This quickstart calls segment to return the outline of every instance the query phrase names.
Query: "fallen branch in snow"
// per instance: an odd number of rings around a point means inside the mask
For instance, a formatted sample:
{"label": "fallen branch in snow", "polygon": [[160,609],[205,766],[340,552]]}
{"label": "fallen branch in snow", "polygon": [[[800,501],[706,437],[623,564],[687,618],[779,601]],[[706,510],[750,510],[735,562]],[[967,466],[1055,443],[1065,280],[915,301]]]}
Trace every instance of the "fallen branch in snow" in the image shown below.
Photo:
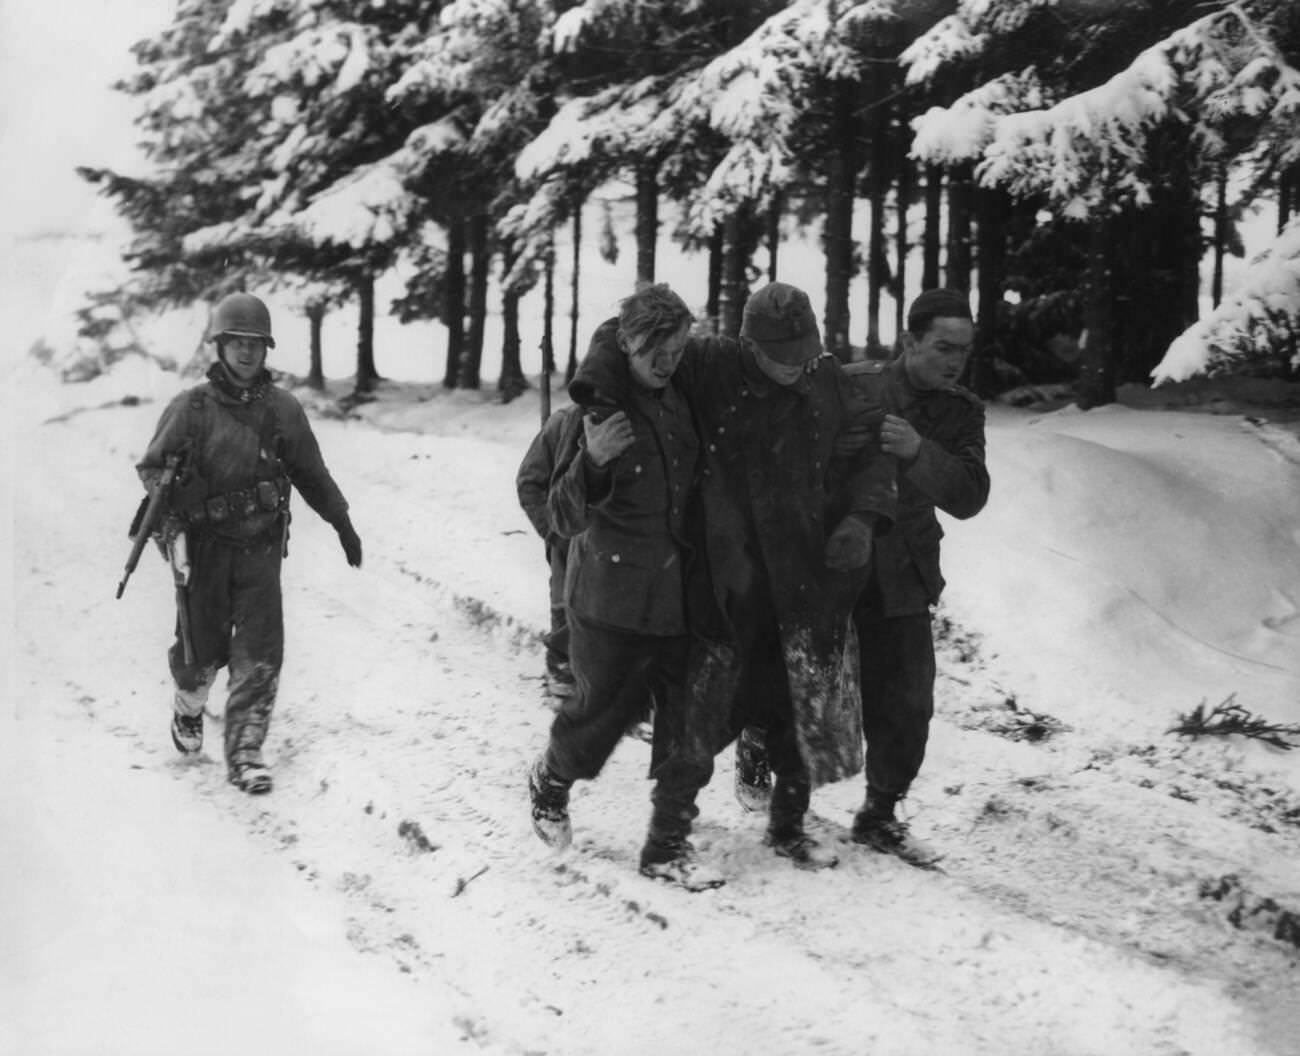
{"label": "fallen branch in snow", "polygon": [[1262,932],[1281,942],[1300,948],[1300,914],[1281,905],[1272,897],[1260,896],[1247,888],[1236,873],[1214,879],[1203,880],[1198,892],[1202,899],[1210,900],[1223,904],[1227,921],[1235,928]]}
{"label": "fallen branch in snow", "polygon": [[490,867],[485,865],[476,872],[467,878],[458,878],[453,892],[451,897],[456,897],[465,891],[469,884],[479,877],[486,873]]}
{"label": "fallen branch in snow", "polygon": [[1300,744],[1287,738],[1300,737],[1300,724],[1283,724],[1273,723],[1254,714],[1235,702],[1235,693],[1207,712],[1205,699],[1190,713],[1179,715],[1177,723],[1167,731],[1181,736],[1229,735],[1236,734],[1261,740],[1286,751]]}
{"label": "fallen branch in snow", "polygon": [[104,402],[94,406],[77,407],[55,416],[45,419],[41,424],[45,425],[63,423],[81,414],[122,406],[134,407],[154,401],[129,394],[118,399]]}

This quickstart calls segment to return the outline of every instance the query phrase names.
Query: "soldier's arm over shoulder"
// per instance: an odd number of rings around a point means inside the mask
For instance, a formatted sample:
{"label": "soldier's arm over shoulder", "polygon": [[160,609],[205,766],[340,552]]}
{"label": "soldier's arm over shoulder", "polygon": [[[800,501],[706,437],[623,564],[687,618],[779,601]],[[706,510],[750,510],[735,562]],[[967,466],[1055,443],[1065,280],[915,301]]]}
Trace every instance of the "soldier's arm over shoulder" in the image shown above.
{"label": "soldier's arm over shoulder", "polygon": [[347,514],[348,503],[326,467],[319,445],[304,410],[299,402],[292,394],[280,390],[275,393],[275,409],[281,430],[282,456],[285,470],[291,482],[309,506],[327,523],[336,524]]}
{"label": "soldier's arm over shoulder", "polygon": [[883,363],[879,361],[857,361],[847,364],[840,363],[830,356],[824,356],[819,362],[819,370],[824,369],[834,374],[836,387],[844,412],[842,429],[835,442],[835,455],[846,456],[857,452],[866,444],[879,441],[879,430],[886,409],[883,385]]}
{"label": "soldier's arm over shoulder", "polygon": [[685,352],[674,375],[674,383],[689,397],[708,397],[707,387],[715,385],[734,361],[739,347],[736,341],[723,337],[692,334],[687,343]]}
{"label": "soldier's arm over shoulder", "polygon": [[920,452],[912,464],[903,470],[904,474],[929,497],[939,509],[958,519],[966,519],[980,512],[987,503],[990,481],[985,459],[985,408],[979,397],[965,388],[957,388],[948,395],[949,406],[944,419],[943,435],[939,438],[923,437]]}

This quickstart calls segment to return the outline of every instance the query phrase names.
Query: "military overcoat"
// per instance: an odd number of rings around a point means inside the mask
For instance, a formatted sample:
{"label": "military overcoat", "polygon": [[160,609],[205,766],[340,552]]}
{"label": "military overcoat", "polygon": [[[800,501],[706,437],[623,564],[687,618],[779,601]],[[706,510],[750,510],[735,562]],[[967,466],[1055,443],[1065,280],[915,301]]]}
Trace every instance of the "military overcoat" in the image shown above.
{"label": "military overcoat", "polygon": [[[881,413],[855,394],[837,362],[827,355],[815,361],[794,386],[779,386],[761,373],[749,349],[727,338],[692,339],[676,377],[691,404],[703,445],[700,485],[701,537],[713,603],[710,615],[702,603],[693,604],[694,628],[703,635],[705,662],[692,666],[700,735],[720,750],[745,721],[745,702],[734,697],[742,658],[736,656],[726,614],[735,604],[770,604],[779,632],[801,753],[814,785],[837,780],[861,770],[861,718],[854,663],[846,663],[851,610],[866,573],[830,570],[823,559],[827,538],[848,512],[869,516],[878,529],[888,528],[895,514],[894,460],[880,452],[878,441]],[[844,486],[832,495],[827,486],[832,456],[838,450],[846,468]],[[753,584],[762,581],[766,588],[754,595]]]}

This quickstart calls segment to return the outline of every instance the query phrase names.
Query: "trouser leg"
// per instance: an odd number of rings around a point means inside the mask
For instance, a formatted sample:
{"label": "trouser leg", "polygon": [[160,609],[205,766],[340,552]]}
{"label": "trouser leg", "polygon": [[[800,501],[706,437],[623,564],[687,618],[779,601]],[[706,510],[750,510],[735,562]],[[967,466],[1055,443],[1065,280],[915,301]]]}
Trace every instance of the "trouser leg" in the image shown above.
{"label": "trouser leg", "polygon": [[867,790],[892,802],[905,796],[923,764],[934,707],[933,690],[936,670],[930,614],[925,613],[883,618],[877,600],[867,597],[854,613],[859,637],[864,732],[867,746],[866,761]]}
{"label": "trouser leg", "polygon": [[566,610],[562,607],[551,609],[551,627],[544,640],[547,672],[553,675],[567,674],[570,668],[569,653],[569,633]]}
{"label": "trouser leg", "polygon": [[779,840],[802,832],[803,820],[810,802],[811,786],[807,767],[800,748],[790,680],[775,613],[770,606],[751,606],[746,618],[737,622],[743,636],[744,673],[741,678],[738,713],[744,713],[747,729],[761,729],[768,764],[775,779],[769,809],[769,832]]}
{"label": "trouser leg", "polygon": [[669,639],[623,631],[590,623],[570,611],[568,622],[570,634],[570,661],[575,681],[574,694],[563,701],[552,725],[544,759],[548,772],[562,780],[591,779],[597,776],[643,705],[652,673]]}
{"label": "trouser leg", "polygon": [[261,751],[275,704],[283,655],[284,639],[280,582],[281,554],[278,546],[236,552],[232,565],[232,633],[230,651],[230,678],[225,727],[225,751],[228,764],[261,761]]}
{"label": "trouser leg", "polygon": [[546,663],[548,672],[553,675],[562,674],[567,678],[569,674],[569,632],[567,614],[563,598],[563,588],[566,566],[567,541],[561,544],[547,545],[547,555],[549,568],[550,620],[550,629],[545,639]]}
{"label": "trouser leg", "polygon": [[208,539],[198,537],[191,540],[191,581],[185,593],[193,655],[191,663],[185,663],[178,616],[175,638],[168,652],[168,662],[175,689],[174,708],[180,714],[193,717],[203,712],[218,669],[228,663],[231,625],[231,566],[233,551]]}
{"label": "trouser leg", "polygon": [[653,806],[649,842],[671,843],[683,840],[689,835],[694,819],[698,816],[697,795],[712,777],[714,762],[712,747],[706,732],[692,721],[695,717],[690,710],[702,704],[687,696],[686,681],[689,641],[678,638],[666,649],[651,685],[654,702],[655,750],[651,776],[655,783],[651,796]]}

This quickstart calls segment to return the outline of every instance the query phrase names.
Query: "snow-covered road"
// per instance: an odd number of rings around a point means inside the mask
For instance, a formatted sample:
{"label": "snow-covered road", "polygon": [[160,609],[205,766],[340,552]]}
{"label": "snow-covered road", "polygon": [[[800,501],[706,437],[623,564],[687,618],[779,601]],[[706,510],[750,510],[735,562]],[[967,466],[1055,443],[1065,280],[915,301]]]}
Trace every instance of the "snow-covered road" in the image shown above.
{"label": "snow-covered road", "polygon": [[[533,424],[517,414],[442,436],[383,432],[357,422],[317,421],[318,435],[367,547],[362,571],[347,569],[332,532],[298,504],[286,575],[287,659],[268,754],[278,784],[267,799],[241,797],[224,782],[215,721],[198,762],[178,760],[166,735],[170,580],[150,551],[121,601],[113,601],[134,494],[131,469],[161,408],[149,405],[88,410],[23,432],[16,476],[14,722],[6,826],[16,826],[20,850],[87,823],[60,815],[88,799],[95,824],[119,828],[124,838],[97,843],[104,860],[81,863],[122,899],[131,888],[108,877],[143,876],[178,856],[209,869],[196,846],[210,828],[234,867],[251,855],[277,886],[241,890],[253,925],[230,939],[246,963],[284,964],[285,937],[270,922],[292,911],[345,935],[360,964],[345,993],[375,993],[373,1048],[349,1048],[361,1006],[285,1004],[229,978],[201,980],[203,1032],[160,1039],[158,1023],[130,1008],[150,991],[118,979],[111,996],[140,1030],[112,1051],[227,1052],[216,1010],[235,1001],[254,1028],[274,1018],[278,1037],[302,1038],[286,1020],[339,1023],[331,1052],[445,1052],[452,1037],[489,1052],[564,1054],[983,1054],[1295,1056],[1300,1027],[1293,1007],[1297,946],[1228,922],[1228,904],[1295,892],[1300,844],[1292,800],[1216,745],[1115,749],[1110,738],[1075,729],[1025,741],[1007,718],[1008,675],[986,667],[977,644],[955,627],[944,646],[941,713],[914,824],[948,852],[945,874],[924,873],[842,842],[860,791],[853,781],[815,793],[815,831],[842,851],[838,870],[801,874],[761,846],[762,822],[734,804],[729,759],[703,797],[697,847],[732,880],[716,892],[692,895],[638,877],[634,862],[648,816],[647,745],[627,739],[600,780],[574,792],[575,849],[555,859],[530,834],[522,772],[546,736],[537,637],[547,615],[541,547],[514,503],[513,474]],[[84,927],[113,905],[70,905],[63,943],[102,965],[103,982],[146,958],[128,930]],[[37,1014],[56,1007],[57,972],[6,982],[22,1053],[84,1051],[43,1045],[60,1034]],[[0,892],[13,921],[46,919],[41,854],[28,875],[7,855]],[[183,807],[154,811],[127,787],[145,782]],[[1216,901],[1206,890],[1246,861],[1256,868]],[[16,948],[35,959],[51,937],[30,927]],[[197,912],[238,918],[239,907],[198,901]],[[149,887],[160,915],[180,893]],[[185,965],[186,940],[179,934],[168,964]],[[85,899],[85,884],[67,884],[63,898]],[[324,939],[308,955],[341,957]]]}

